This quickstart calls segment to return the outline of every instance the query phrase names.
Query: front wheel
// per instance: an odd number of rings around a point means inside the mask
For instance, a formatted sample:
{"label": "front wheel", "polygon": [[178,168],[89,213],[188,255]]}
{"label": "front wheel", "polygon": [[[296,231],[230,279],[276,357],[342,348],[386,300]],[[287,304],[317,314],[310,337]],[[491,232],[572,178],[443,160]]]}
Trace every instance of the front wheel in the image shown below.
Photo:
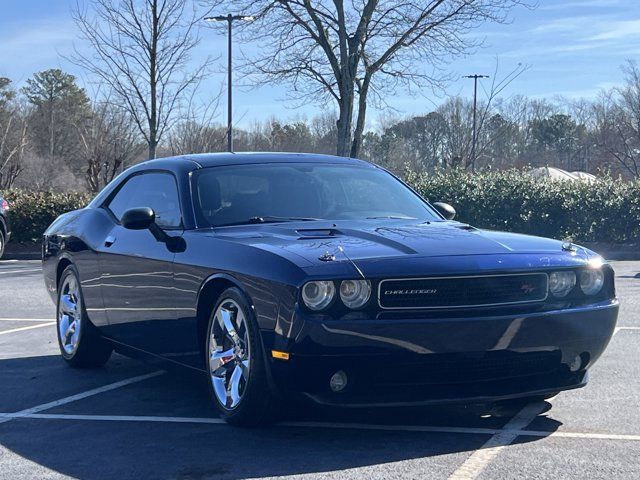
{"label": "front wheel", "polygon": [[0,260],[3,256],[5,248],[6,240],[4,232],[0,228]]}
{"label": "front wheel", "polygon": [[63,272],[59,283],[57,307],[57,334],[61,355],[68,364],[74,367],[98,367],[103,365],[108,361],[113,349],[101,338],[97,329],[88,319],[84,304],[79,278],[76,268],[70,264]]}
{"label": "front wheel", "polygon": [[248,426],[269,423],[275,419],[275,397],[269,385],[265,358],[259,331],[252,309],[239,289],[229,288],[223,292],[210,317],[207,334],[206,355],[206,363],[208,367],[208,382],[210,394],[222,418],[231,424]]}

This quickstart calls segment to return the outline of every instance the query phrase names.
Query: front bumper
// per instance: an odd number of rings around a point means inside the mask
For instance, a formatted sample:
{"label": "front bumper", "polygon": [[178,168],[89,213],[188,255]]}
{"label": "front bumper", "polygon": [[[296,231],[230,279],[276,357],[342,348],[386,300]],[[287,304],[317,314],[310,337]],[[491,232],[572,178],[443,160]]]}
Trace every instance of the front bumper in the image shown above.
{"label": "front bumper", "polygon": [[[559,391],[582,387],[588,380],[587,371],[604,351],[614,332],[618,311],[618,301],[614,300],[584,307],[526,314],[456,318],[399,318],[320,321],[298,312],[294,322],[301,326],[294,336],[277,335],[265,341],[268,352],[272,349],[290,352],[289,361],[271,359],[271,371],[275,382],[281,389],[304,392],[319,403],[349,406],[398,405],[441,403],[479,403],[526,396],[551,395]],[[348,379],[347,388],[337,393],[329,389],[329,379],[339,370],[345,371]]]}

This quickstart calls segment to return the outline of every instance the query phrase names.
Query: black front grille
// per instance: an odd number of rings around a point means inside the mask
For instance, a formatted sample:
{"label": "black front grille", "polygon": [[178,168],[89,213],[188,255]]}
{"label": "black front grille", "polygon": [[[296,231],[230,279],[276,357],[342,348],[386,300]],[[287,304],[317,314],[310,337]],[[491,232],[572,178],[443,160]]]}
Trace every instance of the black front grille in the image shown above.
{"label": "black front grille", "polygon": [[548,277],[546,273],[533,273],[531,274],[519,274],[433,278],[382,280],[379,285],[379,301],[380,307],[388,309],[452,308],[492,306],[544,301],[547,297]]}
{"label": "black front grille", "polygon": [[557,371],[561,366],[561,354],[559,350],[553,351],[519,353],[502,351],[478,353],[426,355],[419,361],[400,363],[394,363],[391,368],[380,367],[373,375],[372,382],[381,385],[449,384],[485,381],[545,374]]}

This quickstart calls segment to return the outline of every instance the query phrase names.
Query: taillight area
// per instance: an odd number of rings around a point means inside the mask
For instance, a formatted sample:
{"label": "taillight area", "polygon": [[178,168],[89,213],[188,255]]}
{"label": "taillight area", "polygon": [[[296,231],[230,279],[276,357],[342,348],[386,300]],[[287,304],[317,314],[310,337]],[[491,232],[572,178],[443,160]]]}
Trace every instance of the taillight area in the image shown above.
{"label": "taillight area", "polygon": [[5,210],[9,210],[9,203],[4,199],[0,199],[0,209]]}

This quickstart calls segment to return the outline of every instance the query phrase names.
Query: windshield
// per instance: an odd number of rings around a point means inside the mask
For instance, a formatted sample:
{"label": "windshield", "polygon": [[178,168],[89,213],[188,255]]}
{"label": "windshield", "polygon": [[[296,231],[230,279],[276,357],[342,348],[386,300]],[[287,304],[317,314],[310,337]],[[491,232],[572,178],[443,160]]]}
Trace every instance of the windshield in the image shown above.
{"label": "windshield", "polygon": [[441,219],[423,200],[390,174],[381,169],[349,165],[329,164],[258,164],[212,167],[197,172],[195,205],[199,224],[214,226],[255,223],[324,219],[331,220],[384,218],[402,218],[426,220]]}

